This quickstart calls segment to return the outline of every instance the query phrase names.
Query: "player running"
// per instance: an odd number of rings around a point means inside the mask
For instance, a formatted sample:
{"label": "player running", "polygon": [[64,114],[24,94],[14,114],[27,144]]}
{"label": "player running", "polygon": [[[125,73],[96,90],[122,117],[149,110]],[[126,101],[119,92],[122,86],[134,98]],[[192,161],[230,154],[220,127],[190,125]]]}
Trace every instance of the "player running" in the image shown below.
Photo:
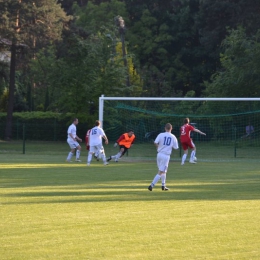
{"label": "player running", "polygon": [[121,158],[130,148],[134,142],[135,141],[135,137],[134,132],[133,130],[129,130],[128,132],[121,135],[118,139],[114,145],[115,148],[119,144],[120,149],[118,153],[116,155],[110,156],[108,159],[107,157],[107,161],[110,161],[111,159],[115,159],[115,162],[118,162],[119,158]]}
{"label": "player running", "polygon": [[71,159],[76,149],[77,149],[76,154],[76,162],[81,162],[80,157],[80,155],[81,147],[77,141],[83,142],[82,141],[82,139],[77,136],[76,131],[76,127],[78,123],[78,119],[74,117],[73,122],[69,127],[67,133],[68,133],[67,142],[69,145],[71,149],[71,150],[68,155],[66,160],[67,162],[71,162]]}
{"label": "player running", "polygon": [[195,164],[197,159],[195,155],[196,155],[196,149],[195,145],[192,140],[190,136],[190,132],[193,131],[198,133],[202,135],[206,135],[206,134],[195,128],[188,123],[190,122],[189,118],[185,118],[184,120],[184,124],[180,129],[180,140],[184,153],[182,157],[182,160],[181,165],[184,165],[186,159],[188,154],[188,147],[189,149],[189,146],[192,151],[191,153],[189,162]]}
{"label": "player running", "polygon": [[176,136],[171,133],[172,129],[172,125],[168,122],[165,126],[165,131],[164,133],[160,133],[155,140],[154,143],[157,149],[157,160],[158,172],[155,176],[152,182],[148,188],[149,191],[152,191],[157,182],[161,179],[162,186],[162,190],[165,191],[169,190],[166,186],[166,175],[170,158],[171,152],[172,154],[172,149],[178,149],[178,142]]}
{"label": "player running", "polygon": [[87,162],[87,166],[89,166],[91,162],[92,158],[92,155],[98,152],[103,161],[104,165],[108,165],[108,163],[106,159],[105,154],[104,148],[102,144],[102,138],[105,139],[105,144],[108,144],[108,139],[104,131],[101,127],[101,125],[100,121],[96,120],[95,125],[96,126],[92,128],[89,135],[89,143],[90,147]]}
{"label": "player running", "polygon": [[[86,150],[90,151],[88,150],[90,149],[89,142],[89,137],[91,129],[89,129],[86,133],[85,138]],[[94,155],[94,157],[98,162],[100,158],[99,157],[99,151],[96,151]]]}

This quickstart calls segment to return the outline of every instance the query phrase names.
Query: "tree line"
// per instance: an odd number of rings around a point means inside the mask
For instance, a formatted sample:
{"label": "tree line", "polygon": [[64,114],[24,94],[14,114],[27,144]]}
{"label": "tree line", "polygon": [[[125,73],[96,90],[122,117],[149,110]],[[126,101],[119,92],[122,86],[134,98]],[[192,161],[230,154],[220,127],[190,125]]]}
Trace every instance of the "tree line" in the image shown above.
{"label": "tree line", "polygon": [[259,39],[260,17],[260,2],[252,0],[114,0],[107,1],[101,0],[44,0],[0,0],[0,112],[7,112],[6,138],[10,137],[13,112],[28,111],[48,111],[94,114],[98,114],[98,97],[102,94],[109,96],[186,97],[259,97],[260,43]]}

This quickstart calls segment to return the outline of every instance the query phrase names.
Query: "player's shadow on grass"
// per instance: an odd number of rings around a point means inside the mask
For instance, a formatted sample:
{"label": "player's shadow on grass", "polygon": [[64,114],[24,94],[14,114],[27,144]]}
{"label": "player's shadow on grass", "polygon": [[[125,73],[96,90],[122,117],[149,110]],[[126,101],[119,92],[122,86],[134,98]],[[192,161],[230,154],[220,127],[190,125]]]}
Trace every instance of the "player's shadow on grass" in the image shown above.
{"label": "player's shadow on grass", "polygon": [[82,186],[70,188],[71,189],[75,189],[75,191],[61,190],[55,190],[55,186],[51,191],[45,191],[17,192],[6,194],[3,197],[7,198],[7,202],[2,201],[2,204],[28,204],[51,203],[80,203],[112,201],[133,201],[174,200],[255,200],[260,200],[259,186],[258,183],[247,182],[243,183],[239,182],[240,183],[230,183],[194,185],[171,185],[171,191],[162,191],[160,185],[157,185],[151,193],[146,186],[109,186],[98,186],[94,188],[90,188],[86,186],[85,191]]}

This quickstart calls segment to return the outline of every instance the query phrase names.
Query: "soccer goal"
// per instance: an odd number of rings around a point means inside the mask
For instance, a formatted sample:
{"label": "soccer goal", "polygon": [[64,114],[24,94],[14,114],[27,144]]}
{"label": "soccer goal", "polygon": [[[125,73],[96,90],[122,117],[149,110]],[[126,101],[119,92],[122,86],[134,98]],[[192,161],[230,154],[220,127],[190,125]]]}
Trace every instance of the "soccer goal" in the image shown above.
{"label": "soccer goal", "polygon": [[159,133],[164,131],[164,125],[168,122],[173,125],[173,132],[179,140],[179,130],[183,123],[184,118],[189,117],[192,125],[207,134],[205,137],[194,132],[192,136],[194,142],[197,147],[197,151],[203,158],[224,160],[233,158],[260,159],[260,98],[176,98],[112,97],[101,96],[99,99],[99,120],[102,122],[109,139],[113,141],[117,139],[119,135],[131,128],[134,129],[138,143],[147,144],[151,144]]}

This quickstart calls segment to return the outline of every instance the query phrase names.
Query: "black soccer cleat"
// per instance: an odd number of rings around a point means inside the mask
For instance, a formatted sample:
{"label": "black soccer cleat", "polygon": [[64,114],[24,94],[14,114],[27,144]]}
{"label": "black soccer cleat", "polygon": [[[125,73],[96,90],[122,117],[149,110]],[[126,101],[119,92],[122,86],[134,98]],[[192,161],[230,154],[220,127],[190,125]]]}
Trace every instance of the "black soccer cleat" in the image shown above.
{"label": "black soccer cleat", "polygon": [[107,162],[111,160],[112,159],[111,156],[108,158],[107,157]]}
{"label": "black soccer cleat", "polygon": [[148,188],[149,191],[152,191],[153,187],[150,185]]}
{"label": "black soccer cleat", "polygon": [[162,186],[162,190],[164,191],[168,191],[170,189],[165,186]]}

